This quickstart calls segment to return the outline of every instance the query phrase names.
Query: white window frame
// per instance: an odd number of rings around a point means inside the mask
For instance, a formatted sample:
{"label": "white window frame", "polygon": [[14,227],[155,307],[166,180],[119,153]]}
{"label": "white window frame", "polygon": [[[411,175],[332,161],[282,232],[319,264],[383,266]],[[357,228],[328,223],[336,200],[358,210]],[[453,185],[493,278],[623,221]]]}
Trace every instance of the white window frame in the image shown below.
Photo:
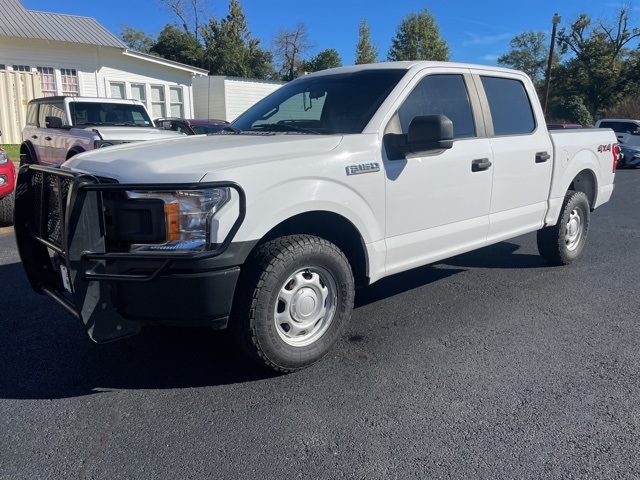
{"label": "white window frame", "polygon": [[[179,85],[174,86],[169,86],[169,111],[172,117],[185,118],[184,93],[184,88]],[[174,102],[170,94],[175,91],[179,92],[180,101]],[[178,114],[174,114],[174,106],[178,106],[180,110]]]}
{"label": "white window frame", "polygon": [[[167,117],[167,104],[166,85],[152,84],[150,86],[150,92],[152,93],[149,99],[151,108],[150,111],[152,118],[162,118]],[[153,96],[154,89],[157,89],[157,91],[161,92],[162,96],[161,100],[154,101]],[[157,116],[154,110],[154,106],[160,106],[161,110],[161,114]]]}
{"label": "white window frame", "polygon": [[41,88],[43,97],[48,97],[56,95],[58,90],[57,87],[56,75],[56,71],[54,67],[44,66],[37,66],[36,70],[41,76]]}
{"label": "white window frame", "polygon": [[[67,96],[80,96],[80,84],[78,72],[77,68],[64,67],[60,67],[61,85],[61,94]],[[72,82],[64,81],[68,79],[74,79]],[[69,87],[76,87],[70,89]]]}
{"label": "white window frame", "polygon": [[[108,81],[108,85],[109,87],[108,92],[109,98],[122,99],[126,99],[127,97],[127,87],[126,82],[122,81]],[[114,97],[112,87],[114,87],[115,86],[121,86],[122,97]]]}

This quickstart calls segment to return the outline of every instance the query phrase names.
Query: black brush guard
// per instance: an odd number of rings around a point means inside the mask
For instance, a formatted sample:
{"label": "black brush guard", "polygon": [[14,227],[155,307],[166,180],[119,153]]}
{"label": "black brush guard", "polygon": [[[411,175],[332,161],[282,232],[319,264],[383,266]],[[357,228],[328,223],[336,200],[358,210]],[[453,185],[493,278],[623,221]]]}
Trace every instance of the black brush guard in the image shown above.
{"label": "black brush guard", "polygon": [[[218,256],[226,250],[240,227],[247,211],[245,193],[236,183],[222,182],[184,184],[132,184],[102,183],[94,176],[36,165],[30,165],[19,168],[15,204],[15,232],[19,252],[25,271],[33,289],[37,292],[49,296],[70,313],[84,323],[91,339],[99,343],[106,342],[138,333],[141,327],[139,322],[129,320],[119,315],[113,304],[110,290],[112,282],[153,282],[175,262],[196,261]],[[208,188],[232,188],[239,194],[239,215],[226,238],[215,249],[189,254],[168,252],[134,253],[106,252],[105,231],[102,196],[103,192],[146,191],[172,191],[202,189]],[[154,266],[149,274],[115,274],[107,272],[106,263],[117,259],[142,261]],[[63,277],[65,268],[68,273],[67,289]]]}

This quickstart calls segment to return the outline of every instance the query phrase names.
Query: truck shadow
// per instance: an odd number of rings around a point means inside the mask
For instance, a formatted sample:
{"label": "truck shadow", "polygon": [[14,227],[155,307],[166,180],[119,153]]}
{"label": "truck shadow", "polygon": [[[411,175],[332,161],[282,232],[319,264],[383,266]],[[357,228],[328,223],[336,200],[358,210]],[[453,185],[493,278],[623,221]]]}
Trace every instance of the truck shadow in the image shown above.
{"label": "truck shadow", "polygon": [[[32,291],[19,263],[0,266],[2,285],[0,296],[0,349],[0,399],[42,399],[65,398],[96,394],[114,389],[180,389],[259,381],[278,376],[256,365],[237,348],[228,331],[211,331],[207,328],[144,328],[142,334],[116,342],[98,345],[90,341],[81,323],[55,306],[51,300]],[[528,268],[544,266],[543,260],[535,260],[528,255],[511,255],[519,246],[511,244],[499,244],[476,252],[455,257],[445,264],[423,267],[387,278],[356,293],[356,308],[441,280],[471,268]]]}
{"label": "truck shadow", "polygon": [[521,254],[515,253],[521,245],[506,242],[502,242],[467,253],[456,256],[436,264],[418,268],[387,277],[357,292],[355,303],[356,308],[435,282],[439,281],[472,268],[509,269],[538,268],[549,267],[539,255]]}

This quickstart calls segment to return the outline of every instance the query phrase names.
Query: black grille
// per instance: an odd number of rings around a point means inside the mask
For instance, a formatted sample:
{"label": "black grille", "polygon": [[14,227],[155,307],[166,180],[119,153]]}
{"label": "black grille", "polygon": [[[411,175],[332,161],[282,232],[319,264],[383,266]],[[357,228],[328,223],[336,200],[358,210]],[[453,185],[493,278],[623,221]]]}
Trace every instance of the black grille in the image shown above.
{"label": "black grille", "polygon": [[39,227],[39,236],[45,240],[58,247],[62,247],[62,231],[64,220],[65,207],[72,179],[67,177],[54,175],[47,172],[36,172],[33,178],[33,203],[34,213],[37,219],[36,223]]}

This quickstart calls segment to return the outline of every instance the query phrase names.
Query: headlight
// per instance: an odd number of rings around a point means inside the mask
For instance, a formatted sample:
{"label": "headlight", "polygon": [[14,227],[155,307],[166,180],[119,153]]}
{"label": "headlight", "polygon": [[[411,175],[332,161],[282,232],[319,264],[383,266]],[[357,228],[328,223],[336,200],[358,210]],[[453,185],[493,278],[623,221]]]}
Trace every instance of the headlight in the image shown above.
{"label": "headlight", "polygon": [[0,151],[0,164],[3,164],[8,163],[8,156],[6,152],[2,151]]}
{"label": "headlight", "polygon": [[102,148],[110,146],[114,145],[112,144],[114,143],[103,141],[105,142],[101,142],[98,146],[98,148]]}
{"label": "headlight", "polygon": [[165,227],[167,234],[167,242],[161,245],[141,244],[133,245],[132,251],[201,251],[205,249],[208,243],[211,220],[214,215],[230,198],[229,188],[213,188],[215,189],[191,190],[171,192],[150,192],[128,191],[126,196],[130,199],[159,199],[164,202],[165,222]]}

